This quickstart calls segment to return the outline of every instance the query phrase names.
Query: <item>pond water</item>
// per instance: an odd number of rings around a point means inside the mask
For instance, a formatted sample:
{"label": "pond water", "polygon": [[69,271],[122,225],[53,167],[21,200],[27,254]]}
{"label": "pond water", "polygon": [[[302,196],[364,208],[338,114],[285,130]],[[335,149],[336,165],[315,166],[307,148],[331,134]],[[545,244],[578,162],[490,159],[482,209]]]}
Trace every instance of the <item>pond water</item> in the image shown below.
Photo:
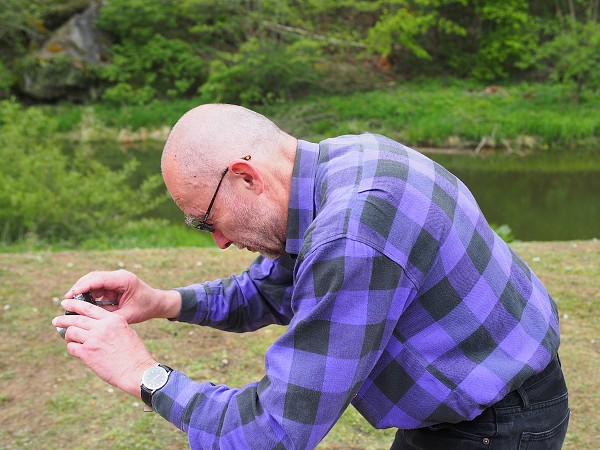
{"label": "pond water", "polygon": [[[562,161],[540,161],[548,156],[522,157],[515,155],[509,158],[492,156],[478,157],[463,155],[429,154],[431,158],[437,161],[457,176],[470,188],[489,222],[498,225],[509,225],[515,239],[527,241],[532,240],[567,240],[600,238],[600,165],[596,163],[574,169],[565,168]],[[114,168],[124,163],[128,158],[135,157],[140,163],[138,178],[132,183],[137,183],[146,176],[160,171],[160,156],[163,143],[149,143],[124,149],[115,144],[102,143],[94,146],[93,157]],[[169,201],[152,213],[153,217],[163,217],[176,222],[182,222],[182,213],[173,202]],[[587,152],[595,157],[599,152]]]}
{"label": "pond water", "polygon": [[515,238],[521,240],[563,240],[600,238],[600,172],[585,171],[571,172],[553,172],[497,171],[468,169],[453,171],[472,191],[489,223],[509,225]]}

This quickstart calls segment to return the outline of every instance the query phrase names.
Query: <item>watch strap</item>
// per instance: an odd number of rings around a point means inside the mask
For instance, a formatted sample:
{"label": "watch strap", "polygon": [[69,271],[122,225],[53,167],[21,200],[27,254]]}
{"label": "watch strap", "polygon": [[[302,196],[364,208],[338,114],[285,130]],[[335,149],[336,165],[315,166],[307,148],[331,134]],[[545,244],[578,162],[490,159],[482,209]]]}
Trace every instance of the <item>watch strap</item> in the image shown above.
{"label": "watch strap", "polygon": [[144,403],[146,407],[150,408],[150,410],[154,410],[152,408],[152,392],[145,385],[141,384],[140,389],[141,387],[141,398]]}

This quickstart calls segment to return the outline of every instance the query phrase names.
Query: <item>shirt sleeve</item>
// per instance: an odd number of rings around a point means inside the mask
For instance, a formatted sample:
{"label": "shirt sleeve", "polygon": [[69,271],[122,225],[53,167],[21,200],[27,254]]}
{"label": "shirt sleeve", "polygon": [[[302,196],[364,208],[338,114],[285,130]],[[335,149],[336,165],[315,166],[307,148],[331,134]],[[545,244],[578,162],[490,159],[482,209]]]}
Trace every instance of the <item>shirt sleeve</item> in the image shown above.
{"label": "shirt sleeve", "polygon": [[404,271],[400,266],[369,246],[352,240],[339,239],[318,247],[299,260],[291,306],[295,315],[287,330],[268,350],[265,358],[266,374],[260,382],[250,384],[239,390],[192,381],[179,372],[173,372],[167,385],[154,395],[155,408],[162,416],[188,433],[191,448],[314,448],[337,421],[366,379],[384,350],[411,291],[407,286]]}
{"label": "shirt sleeve", "polygon": [[241,274],[214,281],[196,284],[177,289],[182,297],[182,308],[179,316],[173,320],[208,326],[222,330],[238,332],[253,331],[270,324],[281,324],[286,325],[290,322],[292,315],[290,304],[293,287],[293,269],[295,261],[289,254],[274,260],[259,256],[251,265],[249,269]]}

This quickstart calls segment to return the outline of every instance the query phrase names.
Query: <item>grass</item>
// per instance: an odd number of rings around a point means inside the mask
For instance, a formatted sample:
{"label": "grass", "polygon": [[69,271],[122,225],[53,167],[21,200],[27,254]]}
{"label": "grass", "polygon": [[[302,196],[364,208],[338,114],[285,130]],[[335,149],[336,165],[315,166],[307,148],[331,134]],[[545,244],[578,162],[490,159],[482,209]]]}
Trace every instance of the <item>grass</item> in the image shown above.
{"label": "grass", "polygon": [[600,121],[596,113],[600,105],[599,99],[593,97],[586,103],[577,105],[562,99],[559,89],[543,85],[517,84],[508,86],[493,94],[487,94],[484,87],[473,83],[448,80],[419,82],[402,85],[388,91],[377,91],[346,96],[330,96],[317,101],[311,99],[298,102],[297,108],[277,107],[268,110],[282,121],[288,128],[315,139],[321,139],[332,134],[359,133],[366,131],[377,132],[413,146],[453,147],[457,146],[475,148],[485,136],[490,137],[489,142],[502,149],[509,147],[516,151],[522,148],[548,149],[584,143],[588,138],[591,144],[596,142],[600,131]]}
{"label": "grass", "polygon": [[[423,79],[391,86],[387,89],[343,95],[320,95],[294,101],[253,108],[273,119],[284,129],[301,138],[316,141],[336,135],[369,131],[381,133],[412,146],[461,147],[473,149],[487,136],[487,144],[491,147],[517,150],[598,147],[600,131],[600,96],[590,93],[578,105],[569,100],[560,86],[544,84],[514,83],[488,90],[485,85],[470,81],[451,79]],[[42,108],[57,119],[60,132],[80,131],[84,128],[97,128],[106,131],[95,136],[114,136],[121,130],[157,129],[172,126],[184,112],[201,103],[197,98],[155,101],[147,105],[114,105],[106,103],[97,103],[84,106],[65,104]]]}
{"label": "grass", "polygon": [[131,249],[152,248],[195,247],[215,247],[214,241],[209,233],[201,233],[185,226],[181,223],[174,223],[164,219],[152,218],[129,222],[122,228],[109,235],[105,234],[90,237],[78,243],[63,241],[58,241],[39,239],[34,235],[28,235],[15,242],[5,242],[0,239],[0,253],[12,253],[19,252],[68,250],[70,249],[91,250]]}
{"label": "grass", "polygon": [[[180,248],[96,251],[26,252],[0,255],[0,353],[4,356],[0,361],[0,440],[2,448],[123,448],[132,449],[187,448],[187,436],[155,414],[143,414],[140,402],[100,381],[78,361],[67,355],[63,343],[49,321],[61,311],[59,300],[76,279],[92,269],[109,270],[123,268],[134,271],[149,284],[167,288],[228,275],[243,270],[254,256],[235,250]],[[570,391],[571,420],[564,449],[595,449],[600,438],[600,413],[597,407],[600,389],[600,367],[598,331],[600,327],[600,242],[596,241],[514,243],[513,247],[532,267],[558,302],[561,318],[561,357]],[[264,373],[263,354],[284,328],[272,326],[250,334],[234,334],[161,320],[155,320],[134,326],[156,358],[201,381],[210,381],[236,387],[258,380]],[[325,449],[388,449],[392,440],[393,430],[373,430],[351,406],[318,448]]]}

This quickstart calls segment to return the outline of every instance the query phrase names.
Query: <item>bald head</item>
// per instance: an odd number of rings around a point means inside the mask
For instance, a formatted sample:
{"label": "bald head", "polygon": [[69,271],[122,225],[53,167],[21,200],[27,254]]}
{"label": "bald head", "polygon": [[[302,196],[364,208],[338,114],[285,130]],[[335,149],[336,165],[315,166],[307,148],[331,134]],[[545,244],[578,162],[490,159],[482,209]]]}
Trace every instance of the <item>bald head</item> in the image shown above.
{"label": "bald head", "polygon": [[165,145],[161,162],[163,177],[169,193],[189,220],[202,219],[211,225],[213,239],[222,249],[232,244],[273,257],[283,254],[286,239],[288,210],[293,168],[297,145],[297,140],[281,130],[266,117],[239,106],[220,104],[209,104],[192,109],[183,116],[173,128]]}
{"label": "bald head", "polygon": [[262,115],[240,106],[223,104],[207,104],[194,108],[183,115],[173,128],[165,145],[161,162],[161,166],[164,174],[166,166],[177,171],[180,177],[188,179],[191,174],[202,177],[214,177],[215,170],[219,171],[234,159],[238,159],[250,154],[257,164],[276,161],[287,153],[295,151],[296,140],[281,130],[271,121]]}

